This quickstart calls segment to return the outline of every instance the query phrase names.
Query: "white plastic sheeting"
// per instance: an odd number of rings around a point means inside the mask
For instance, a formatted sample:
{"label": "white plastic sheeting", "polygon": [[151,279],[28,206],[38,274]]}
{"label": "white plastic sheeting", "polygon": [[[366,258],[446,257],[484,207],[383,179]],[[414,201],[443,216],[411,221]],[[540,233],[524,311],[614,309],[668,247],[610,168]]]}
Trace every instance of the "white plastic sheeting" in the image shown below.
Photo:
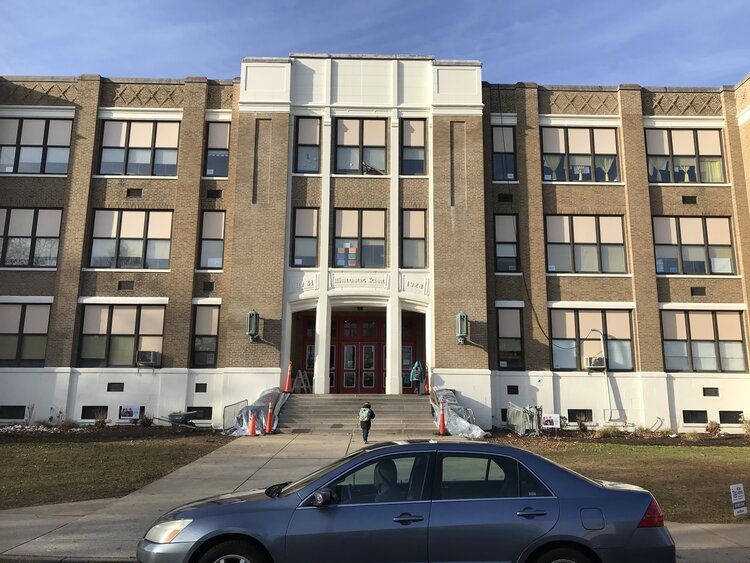
{"label": "white plastic sheeting", "polygon": [[251,415],[255,416],[256,435],[261,435],[266,434],[266,430],[269,406],[272,402],[273,415],[272,413],[272,433],[276,429],[278,422],[278,413],[289,395],[285,393],[281,393],[279,387],[275,387],[263,391],[258,398],[252,404],[245,407],[240,410],[236,417],[234,431],[229,435],[234,436],[241,436],[248,435],[250,421]]}
{"label": "white plastic sheeting", "polygon": [[452,390],[446,389],[434,389],[431,394],[431,402],[433,409],[433,421],[439,429],[440,404],[442,400],[443,405],[446,429],[450,435],[461,436],[471,439],[481,439],[491,435],[475,424],[475,418],[472,410],[459,404],[455,394]]}

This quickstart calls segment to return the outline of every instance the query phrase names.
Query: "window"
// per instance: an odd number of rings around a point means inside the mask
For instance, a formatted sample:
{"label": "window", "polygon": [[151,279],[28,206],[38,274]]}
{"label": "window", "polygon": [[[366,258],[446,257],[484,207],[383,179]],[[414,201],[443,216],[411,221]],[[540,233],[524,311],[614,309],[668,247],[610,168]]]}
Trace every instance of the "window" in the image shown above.
{"label": "window", "polygon": [[219,319],[219,306],[208,306],[200,305],[195,307],[194,316],[194,329],[192,367],[197,368],[215,368],[217,356],[218,325]]}
{"label": "window", "polygon": [[105,405],[99,406],[83,405],[81,413],[81,419],[84,420],[107,419],[108,413],[108,406]]}
{"label": "window", "polygon": [[333,266],[347,268],[385,268],[385,210],[359,210],[335,209],[335,233],[333,259]]}
{"label": "window", "polygon": [[318,263],[317,259],[318,227],[318,209],[306,208],[299,208],[294,210],[294,236],[292,256],[292,267],[317,267]]}
{"label": "window", "polygon": [[708,311],[679,311],[663,310],[661,314],[665,370],[671,372],[741,372],[746,370],[745,351],[741,316],[741,312],[729,311],[714,312]]}
{"label": "window", "polygon": [[616,129],[610,128],[566,128],[542,127],[543,160],[543,181],[598,182],[618,182],[619,178],[617,152]]}
{"label": "window", "polygon": [[495,215],[495,272],[515,272],[519,271],[517,244],[517,217],[514,215]]}
{"label": "window", "polygon": [[516,169],[514,143],[515,131],[515,127],[492,126],[493,140],[493,180],[498,181],[508,181],[516,180]]}
{"label": "window", "polygon": [[78,366],[83,367],[101,367],[110,366],[114,367],[135,366],[136,351],[152,351],[161,352],[162,347],[165,307],[146,305],[84,305],[82,330]]}
{"label": "window", "polygon": [[225,211],[204,211],[202,220],[201,243],[199,262],[199,269],[223,269],[224,235]]}
{"label": "window", "polygon": [[723,161],[720,130],[671,129],[645,129],[649,183],[696,183],[724,183]]}
{"label": "window", "polygon": [[116,210],[95,210],[91,252],[89,267],[94,268],[149,269],[168,269],[170,264],[172,211]]}
{"label": "window", "polygon": [[498,369],[503,370],[522,370],[524,363],[523,358],[521,318],[522,309],[514,308],[497,308],[498,324]]}
{"label": "window", "polygon": [[568,421],[573,423],[584,422],[593,422],[593,414],[591,409],[568,409]]}
{"label": "window", "polygon": [[734,274],[734,268],[730,218],[724,217],[653,217],[656,270],[657,274],[684,274],[688,275],[703,274]]}
{"label": "window", "polygon": [[18,267],[55,268],[57,264],[61,218],[62,211],[58,209],[8,209],[0,208],[0,264],[5,267],[20,268]]}
{"label": "window", "polygon": [[720,424],[743,424],[744,414],[742,410],[737,411],[719,411],[719,420]]}
{"label": "window", "polygon": [[553,496],[544,484],[515,460],[501,456],[488,457],[477,455],[445,454],[440,457],[439,467],[440,473],[439,499],[445,500],[538,497],[548,497]]}
{"label": "window", "polygon": [[5,303],[0,305],[0,366],[11,367],[15,366],[26,367],[43,367],[45,362],[50,304],[15,304]]}
{"label": "window", "polygon": [[403,119],[401,123],[402,147],[401,160],[401,175],[423,175],[426,173],[425,162],[425,120]]}
{"label": "window", "polygon": [[332,482],[329,486],[332,492],[332,504],[342,505],[387,502],[405,502],[422,500],[426,495],[426,474],[429,458],[429,454],[414,454],[404,456],[380,458],[357,468]]}
{"label": "window", "polygon": [[386,168],[386,119],[336,119],[336,159],[335,170],[337,174],[385,174]]}
{"label": "window", "polygon": [[223,178],[228,177],[229,153],[230,123],[226,122],[207,122],[207,137],[204,175],[207,177],[218,177]]}
{"label": "window", "polygon": [[180,122],[129,121],[103,121],[102,146],[99,173],[105,175],[173,176],[177,174],[177,152]]}
{"label": "window", "polygon": [[24,420],[26,417],[26,405],[0,405],[0,420]]}
{"label": "window", "polygon": [[686,424],[706,424],[708,421],[707,411],[703,410],[682,410],[683,418],[683,422]]}
{"label": "window", "polygon": [[67,174],[69,161],[72,120],[54,119],[15,118],[11,119],[0,119],[0,173],[11,174]]}
{"label": "window", "polygon": [[602,273],[623,273],[627,272],[622,216],[583,216],[549,215],[546,219],[547,257],[547,272]]}
{"label": "window", "polygon": [[402,231],[401,264],[402,268],[426,268],[426,210],[402,210]]}
{"label": "window", "polygon": [[609,371],[633,371],[633,360],[630,311],[624,310],[600,310],[592,309],[578,310],[552,309],[550,313],[552,337],[552,369],[557,370],[586,370],[585,357],[603,357],[601,341],[603,337],[606,348],[606,364]]}
{"label": "window", "polygon": [[320,118],[297,117],[296,136],[295,172],[300,173],[318,173],[320,170]]}

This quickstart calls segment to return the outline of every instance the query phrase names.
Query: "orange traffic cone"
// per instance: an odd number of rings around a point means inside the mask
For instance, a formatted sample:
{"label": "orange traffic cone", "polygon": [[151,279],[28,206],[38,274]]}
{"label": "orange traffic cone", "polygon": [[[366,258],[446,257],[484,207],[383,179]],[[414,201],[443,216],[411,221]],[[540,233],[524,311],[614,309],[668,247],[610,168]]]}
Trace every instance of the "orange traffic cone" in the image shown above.
{"label": "orange traffic cone", "polygon": [[255,436],[256,434],[256,427],[255,414],[251,413],[248,429],[248,436]]}
{"label": "orange traffic cone", "polygon": [[290,360],[289,362],[287,376],[286,383],[284,391],[286,393],[291,393],[292,391],[292,361]]}
{"label": "orange traffic cone", "polygon": [[267,420],[265,432],[267,434],[271,434],[273,427],[273,401],[270,399],[268,409]]}
{"label": "orange traffic cone", "polygon": [[429,394],[430,390],[429,389],[429,367],[425,365],[424,382],[424,390],[426,394]]}
{"label": "orange traffic cone", "polygon": [[448,435],[445,424],[444,405],[442,399],[440,403],[439,424],[439,435],[444,436]]}

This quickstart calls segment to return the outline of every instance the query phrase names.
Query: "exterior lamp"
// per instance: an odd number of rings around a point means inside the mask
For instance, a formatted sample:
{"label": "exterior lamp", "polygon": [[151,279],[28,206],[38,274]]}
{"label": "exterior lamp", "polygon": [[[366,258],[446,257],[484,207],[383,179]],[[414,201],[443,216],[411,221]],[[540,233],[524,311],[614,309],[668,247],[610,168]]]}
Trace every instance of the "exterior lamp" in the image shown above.
{"label": "exterior lamp", "polygon": [[465,344],[468,333],[468,316],[462,311],[456,315],[456,333],[457,343],[461,345]]}
{"label": "exterior lamp", "polygon": [[246,335],[250,337],[250,342],[257,342],[259,339],[259,329],[260,317],[258,312],[253,309],[247,313],[246,318]]}

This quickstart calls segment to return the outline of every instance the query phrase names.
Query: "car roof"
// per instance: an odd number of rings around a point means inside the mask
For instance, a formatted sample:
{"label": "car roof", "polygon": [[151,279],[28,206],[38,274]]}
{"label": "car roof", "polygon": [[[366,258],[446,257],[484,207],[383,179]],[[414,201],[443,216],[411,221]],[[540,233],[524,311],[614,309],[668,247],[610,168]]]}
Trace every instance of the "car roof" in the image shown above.
{"label": "car roof", "polygon": [[471,440],[445,441],[440,441],[428,439],[420,439],[416,440],[397,440],[372,444],[364,447],[362,452],[378,452],[383,453],[390,452],[395,453],[402,449],[407,450],[420,449],[438,451],[476,451],[489,453],[502,454],[502,453],[516,455],[531,454],[527,450],[517,447],[484,441]]}

